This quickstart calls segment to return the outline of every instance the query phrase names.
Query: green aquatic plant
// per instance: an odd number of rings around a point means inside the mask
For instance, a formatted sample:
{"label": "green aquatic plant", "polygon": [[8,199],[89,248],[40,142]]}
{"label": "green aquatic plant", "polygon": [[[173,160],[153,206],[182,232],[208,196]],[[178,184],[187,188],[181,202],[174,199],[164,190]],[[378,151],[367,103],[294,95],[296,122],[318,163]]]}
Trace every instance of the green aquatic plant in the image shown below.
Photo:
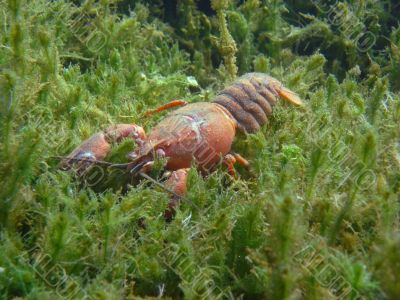
{"label": "green aquatic plant", "polygon": [[[399,46],[398,5],[396,1],[340,1],[334,7],[315,1],[252,0],[244,1],[94,1],[0,0],[0,158],[0,299],[25,298],[51,299],[76,298],[145,298],[152,297],[200,299],[206,298],[289,299],[298,298],[395,299],[399,297],[398,273],[399,251],[400,137]],[[251,161],[251,170],[238,167],[239,179],[229,178],[223,166],[205,178],[191,169],[186,198],[179,207],[173,220],[167,223],[163,216],[170,197],[164,190],[148,181],[135,182],[124,172],[107,167],[96,170],[107,175],[100,180],[87,174],[85,182],[78,181],[75,173],[59,170],[57,156],[65,156],[84,139],[114,123],[140,123],[148,132],[163,115],[145,118],[142,112],[174,99],[184,99],[190,102],[211,100],[224,84],[224,79],[252,71],[267,72],[298,93],[306,104],[304,108],[294,108],[278,101],[268,124],[255,134],[238,136],[233,149]],[[332,8],[377,37],[377,42],[365,52],[359,51],[343,25],[331,23]],[[132,140],[113,145],[106,161],[126,163],[126,154],[135,147]],[[224,54],[219,51],[223,42],[231,48]]]}
{"label": "green aquatic plant", "polygon": [[236,44],[229,31],[226,20],[226,14],[225,12],[229,5],[229,0],[212,0],[211,4],[213,9],[216,11],[217,15],[219,31],[220,31],[220,39],[218,43],[218,47],[221,54],[224,60],[227,71],[231,80],[235,79],[237,72],[236,60],[236,56],[237,49]]}

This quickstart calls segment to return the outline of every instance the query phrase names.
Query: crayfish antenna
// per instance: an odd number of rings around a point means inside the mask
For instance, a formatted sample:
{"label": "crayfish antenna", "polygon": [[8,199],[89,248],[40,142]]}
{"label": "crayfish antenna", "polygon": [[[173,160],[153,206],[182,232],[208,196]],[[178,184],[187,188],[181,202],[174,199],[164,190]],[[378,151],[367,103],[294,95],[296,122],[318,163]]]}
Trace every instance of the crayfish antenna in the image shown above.
{"label": "crayfish antenna", "polygon": [[277,89],[277,94],[285,100],[293,104],[300,106],[304,106],[304,103],[297,94],[287,88],[281,87]]}
{"label": "crayfish antenna", "polygon": [[[105,161],[88,158],[81,158],[62,156],[53,156],[50,158],[56,159],[61,161],[58,166],[62,170],[66,171],[72,168],[73,163],[89,163],[92,165],[96,165],[120,169],[125,169],[129,168],[132,164],[133,163],[120,163],[122,164],[107,162]],[[68,166],[67,163],[71,165],[71,166]]]}

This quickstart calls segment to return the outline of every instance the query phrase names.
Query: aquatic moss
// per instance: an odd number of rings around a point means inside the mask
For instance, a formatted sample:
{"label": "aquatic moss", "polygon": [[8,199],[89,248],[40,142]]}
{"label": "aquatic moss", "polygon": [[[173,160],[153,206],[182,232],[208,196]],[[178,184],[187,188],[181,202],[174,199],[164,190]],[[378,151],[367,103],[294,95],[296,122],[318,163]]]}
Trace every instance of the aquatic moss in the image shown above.
{"label": "aquatic moss", "polygon": [[231,80],[235,79],[237,73],[236,58],[235,53],[236,55],[237,49],[236,44],[229,31],[226,20],[226,14],[225,12],[229,5],[229,0],[211,0],[212,8],[216,11],[217,15],[218,23],[219,30],[221,35],[218,43],[218,47],[221,54],[224,60],[227,71]]}
{"label": "aquatic moss", "polygon": [[[132,298],[142,297],[283,299],[296,298],[398,298],[400,160],[399,27],[397,23],[399,8],[396,1],[339,1],[338,9],[377,36],[377,43],[365,52],[360,51],[343,29],[329,21],[330,6],[317,7],[315,1],[219,1],[219,16],[207,1],[90,1],[0,0],[0,173],[0,298]],[[149,130],[162,115],[144,119],[143,111],[171,100],[210,101],[233,71],[218,67],[226,63],[219,47],[221,15],[226,19],[225,34],[236,42],[237,51],[228,53],[239,74],[255,70],[269,73],[300,94],[307,106],[299,109],[283,103],[278,104],[269,123],[257,134],[238,137],[233,148],[251,161],[251,171],[238,168],[240,179],[229,178],[223,166],[206,178],[191,169],[187,194],[172,222],[166,222],[163,216],[169,198],[165,191],[147,181],[130,185],[126,174],[110,170],[105,181],[92,186],[93,181],[79,182],[74,175],[58,169],[56,156],[64,156],[84,139],[113,123],[139,123]],[[133,145],[131,140],[114,146],[107,160],[121,162]]]}

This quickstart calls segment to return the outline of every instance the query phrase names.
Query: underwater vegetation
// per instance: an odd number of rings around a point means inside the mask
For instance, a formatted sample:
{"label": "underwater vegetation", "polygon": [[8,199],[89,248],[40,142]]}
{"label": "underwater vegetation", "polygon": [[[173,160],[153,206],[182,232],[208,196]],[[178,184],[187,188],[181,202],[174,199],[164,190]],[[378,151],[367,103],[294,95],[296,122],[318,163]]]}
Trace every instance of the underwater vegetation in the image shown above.
{"label": "underwater vegetation", "polygon": [[[181,0],[170,1],[98,0],[73,1],[61,0],[0,0],[0,299],[133,299],[155,297],[174,299],[238,298],[255,299],[400,299],[400,279],[400,4],[396,1],[356,0],[352,1],[214,0],[209,1]],[[170,223],[163,216],[170,197],[163,189],[146,181],[135,185],[126,185],[126,174],[118,174],[105,182],[79,181],[73,173],[59,170],[57,157],[67,155],[83,140],[111,124],[132,122],[150,129],[163,115],[145,118],[143,112],[174,99],[183,99],[189,102],[212,101],[218,92],[238,76],[253,71],[271,74],[300,96],[306,104],[304,108],[294,108],[280,101],[268,123],[258,133],[239,136],[233,148],[251,162],[251,173],[238,167],[239,179],[231,179],[223,167],[205,178],[193,169],[189,172],[187,202],[182,202]],[[125,154],[136,147],[131,139],[114,146],[106,161],[126,162]]]}

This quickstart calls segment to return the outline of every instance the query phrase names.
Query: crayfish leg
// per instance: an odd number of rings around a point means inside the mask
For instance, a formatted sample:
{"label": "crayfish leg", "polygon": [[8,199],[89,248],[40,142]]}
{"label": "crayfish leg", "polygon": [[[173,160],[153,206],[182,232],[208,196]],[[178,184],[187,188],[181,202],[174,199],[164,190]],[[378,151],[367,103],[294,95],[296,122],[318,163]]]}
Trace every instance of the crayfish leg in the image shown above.
{"label": "crayfish leg", "polygon": [[150,116],[154,114],[155,113],[161,112],[168,109],[187,105],[187,102],[183,100],[174,100],[170,102],[155,109],[151,110],[148,111],[143,114],[146,116]]}
{"label": "crayfish leg", "polygon": [[223,163],[227,166],[229,175],[235,178],[237,178],[237,175],[234,166],[237,163],[243,167],[249,170],[250,169],[250,165],[249,161],[239,154],[234,152],[230,152],[230,153],[224,156]]}
{"label": "crayfish leg", "polygon": [[187,181],[189,173],[190,168],[186,168],[180,169],[172,172],[170,177],[167,180],[164,185],[169,190],[174,193],[172,194],[168,207],[164,214],[166,220],[169,221],[172,219],[175,214],[175,208],[179,205],[181,198],[186,194],[187,190]]}
{"label": "crayfish leg", "polygon": [[234,157],[235,158],[237,163],[238,163],[243,167],[247,169],[250,167],[250,162],[242,156],[241,155],[237,153],[231,152],[231,153]]}
{"label": "crayfish leg", "polygon": [[237,177],[237,175],[234,166],[237,161],[234,155],[230,154],[224,155],[223,162],[227,167],[229,175],[235,178]]}

